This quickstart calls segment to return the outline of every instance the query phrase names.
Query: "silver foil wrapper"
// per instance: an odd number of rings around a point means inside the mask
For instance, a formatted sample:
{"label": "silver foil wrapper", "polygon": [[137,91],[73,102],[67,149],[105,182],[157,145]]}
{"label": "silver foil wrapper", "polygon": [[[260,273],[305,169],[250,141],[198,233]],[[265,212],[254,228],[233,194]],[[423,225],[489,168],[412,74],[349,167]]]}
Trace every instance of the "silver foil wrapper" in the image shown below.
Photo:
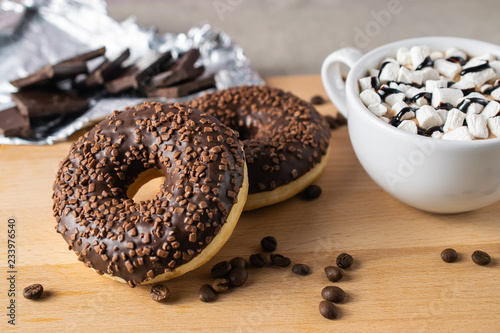
{"label": "silver foil wrapper", "polygon": [[[242,49],[225,33],[212,28],[208,23],[203,23],[190,29],[186,34],[157,34],[154,29],[146,29],[138,26],[132,17],[122,22],[117,22],[108,15],[105,2],[101,0],[28,0],[20,1],[2,0],[0,4],[0,112],[14,105],[9,94],[17,90],[9,81],[26,76],[43,66],[68,58],[83,52],[105,46],[107,57],[113,57],[129,47],[131,54],[129,63],[152,52],[171,51],[174,58],[193,47],[199,48],[201,55],[198,61],[200,65],[204,65],[207,74],[215,74],[216,90],[225,89],[232,86],[263,84],[263,80],[251,66]],[[95,123],[113,112],[132,105],[140,104],[147,99],[133,97],[121,98],[106,98],[90,101],[91,108],[84,113],[61,115],[34,121],[31,125],[33,132],[32,136],[28,138],[5,137],[0,134],[0,144],[26,145],[36,145],[51,144],[64,140],[75,131]],[[179,99],[154,99],[158,101],[182,102],[206,93],[206,91]]]}

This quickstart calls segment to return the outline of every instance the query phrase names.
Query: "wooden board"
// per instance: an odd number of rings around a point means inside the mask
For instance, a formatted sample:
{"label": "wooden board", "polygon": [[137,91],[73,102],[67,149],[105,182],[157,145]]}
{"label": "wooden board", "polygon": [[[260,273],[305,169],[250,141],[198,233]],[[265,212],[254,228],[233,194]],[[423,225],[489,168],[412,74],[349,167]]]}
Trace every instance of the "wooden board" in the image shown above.
{"label": "wooden board", "polygon": [[[284,332],[337,330],[344,332],[388,331],[403,332],[443,331],[490,332],[500,331],[500,205],[496,204],[474,212],[456,215],[434,215],[419,211],[397,201],[380,189],[365,173],[353,153],[346,127],[333,132],[330,158],[326,170],[316,182],[324,189],[321,198],[309,202],[296,198],[271,207],[244,213],[230,240],[212,260],[197,270],[167,283],[171,291],[171,299],[164,304],[154,303],[149,296],[149,287],[143,286],[134,289],[99,276],[79,262],[54,229],[55,223],[51,213],[51,188],[59,161],[67,154],[70,143],[39,147],[0,146],[0,253],[2,272],[0,283],[1,307],[6,314],[9,302],[7,275],[7,219],[14,217],[17,225],[16,328],[25,331],[149,331],[214,331],[243,332],[280,331]],[[213,264],[237,256],[247,256],[259,250],[260,238],[274,235],[279,242],[278,251],[290,257],[294,263],[306,263],[312,268],[312,274],[304,277],[294,275],[290,268],[251,269],[245,286],[221,295],[218,301],[210,304],[199,301],[197,293],[200,286],[211,281],[209,271]],[[340,305],[341,317],[333,321],[325,320],[318,312],[321,288],[332,284],[325,278],[323,267],[334,264],[336,256],[343,251],[354,255],[355,263],[338,285],[347,292],[347,300]],[[318,93],[325,95],[319,76],[269,78],[267,84],[289,90],[306,99]],[[24,300],[21,289],[32,283],[42,283],[46,290],[45,297],[37,301]],[[475,249],[485,250],[494,258],[492,264],[482,268],[469,259]],[[451,264],[443,263],[439,252],[448,247],[454,247],[460,254],[459,262]],[[324,114],[335,114],[335,108],[330,103],[318,108]],[[12,329],[4,313],[1,317],[0,330]]]}

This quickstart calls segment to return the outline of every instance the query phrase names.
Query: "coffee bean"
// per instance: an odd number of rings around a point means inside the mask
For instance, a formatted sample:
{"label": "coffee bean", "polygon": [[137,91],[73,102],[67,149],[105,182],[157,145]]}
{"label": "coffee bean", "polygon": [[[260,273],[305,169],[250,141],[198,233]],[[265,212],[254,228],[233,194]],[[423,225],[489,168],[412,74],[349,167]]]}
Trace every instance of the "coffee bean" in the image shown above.
{"label": "coffee bean", "polygon": [[325,103],[325,102],[324,98],[320,95],[316,95],[312,97],[311,96],[310,102],[315,105],[321,105]]}
{"label": "coffee bean", "polygon": [[321,195],[322,191],[321,187],[317,185],[310,185],[303,191],[303,195],[304,199],[309,200],[313,200],[317,198]]}
{"label": "coffee bean", "polygon": [[345,292],[340,288],[336,286],[327,286],[322,290],[321,294],[324,299],[331,302],[338,303],[343,301],[345,297]]}
{"label": "coffee bean", "polygon": [[231,285],[228,279],[224,278],[220,278],[215,280],[212,285],[213,290],[218,293],[225,292],[229,289],[230,285]]}
{"label": "coffee bean", "polygon": [[162,284],[157,284],[152,286],[151,291],[150,293],[151,297],[154,301],[161,302],[167,299],[169,299],[168,298],[170,294],[169,290],[167,286]]}
{"label": "coffee bean", "polygon": [[456,261],[458,257],[458,255],[457,253],[454,249],[450,248],[446,248],[448,249],[443,250],[441,254],[441,256],[442,260],[448,263],[451,263]]}
{"label": "coffee bean", "polygon": [[245,268],[237,267],[230,272],[229,277],[229,282],[234,286],[239,286],[243,285],[246,281],[248,277],[248,272]]}
{"label": "coffee bean", "polygon": [[217,296],[217,295],[213,289],[209,284],[206,284],[202,286],[199,291],[199,297],[201,301],[206,302],[211,302],[216,300]]}
{"label": "coffee bean", "polygon": [[226,261],[222,261],[213,266],[211,270],[212,277],[215,279],[225,277],[228,275],[232,268],[231,264]]}
{"label": "coffee bean", "polygon": [[36,299],[40,298],[43,293],[43,286],[40,284],[33,284],[24,288],[23,292],[23,296],[27,299]]}
{"label": "coffee bean", "polygon": [[290,265],[291,264],[291,260],[288,258],[280,254],[271,254],[270,258],[272,263],[277,266],[282,267],[286,267]]}
{"label": "coffee bean", "polygon": [[330,129],[332,129],[332,130],[337,128],[341,126],[337,123],[337,120],[333,117],[329,115],[327,115],[326,114],[325,119],[329,125]]}
{"label": "coffee bean", "polygon": [[342,279],[343,275],[343,271],[338,267],[332,266],[326,266],[324,270],[326,274],[327,279],[332,282],[337,282]]}
{"label": "coffee bean", "polygon": [[261,245],[262,249],[266,252],[271,252],[276,250],[277,246],[277,242],[275,238],[271,236],[266,236],[268,237],[264,237],[261,241]]}
{"label": "coffee bean", "polygon": [[259,253],[257,254],[252,254],[250,257],[250,262],[252,265],[253,266],[257,268],[264,267],[267,263],[267,258],[265,254]]}
{"label": "coffee bean", "polygon": [[336,262],[337,266],[343,269],[345,269],[349,267],[353,264],[353,257],[350,255],[346,253],[342,253],[337,257]]}
{"label": "coffee bean", "polygon": [[295,264],[292,268],[293,273],[304,276],[309,274],[310,270],[309,266],[308,266],[304,264]]}
{"label": "coffee bean", "polygon": [[347,124],[348,122],[346,118],[340,113],[338,113],[336,118],[336,122],[341,126],[343,126]]}
{"label": "coffee bean", "polygon": [[472,259],[476,264],[481,265],[487,265],[491,262],[491,258],[490,255],[485,252],[477,250],[475,251],[474,251],[472,255]]}
{"label": "coffee bean", "polygon": [[323,317],[327,318],[328,319],[333,319],[337,318],[338,314],[338,310],[336,306],[331,302],[327,301],[322,301],[319,305],[319,311]]}
{"label": "coffee bean", "polygon": [[246,260],[244,258],[240,257],[236,257],[232,259],[231,259],[229,263],[233,269],[237,267],[247,268],[248,264]]}

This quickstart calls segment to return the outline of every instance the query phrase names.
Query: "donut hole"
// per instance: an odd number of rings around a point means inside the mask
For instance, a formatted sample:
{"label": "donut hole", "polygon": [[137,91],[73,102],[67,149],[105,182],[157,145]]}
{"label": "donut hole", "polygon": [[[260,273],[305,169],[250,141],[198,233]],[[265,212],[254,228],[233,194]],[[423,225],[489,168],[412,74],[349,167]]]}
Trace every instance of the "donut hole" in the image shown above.
{"label": "donut hole", "polygon": [[132,199],[135,203],[153,199],[160,190],[161,186],[165,181],[165,173],[160,169],[152,168],[144,171],[140,173],[135,181],[128,187],[127,194],[128,198]]}

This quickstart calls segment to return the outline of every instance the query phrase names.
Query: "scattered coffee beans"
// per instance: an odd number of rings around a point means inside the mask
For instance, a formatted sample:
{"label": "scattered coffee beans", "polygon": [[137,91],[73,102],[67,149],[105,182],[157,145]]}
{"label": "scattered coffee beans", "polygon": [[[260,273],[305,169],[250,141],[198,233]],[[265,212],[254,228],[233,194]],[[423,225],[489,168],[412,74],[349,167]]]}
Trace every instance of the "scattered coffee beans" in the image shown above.
{"label": "scattered coffee beans", "polygon": [[229,282],[234,286],[242,286],[246,281],[248,277],[248,272],[245,268],[237,267],[230,272],[229,277]]}
{"label": "scattered coffee beans", "polygon": [[291,264],[291,260],[288,258],[280,254],[271,254],[270,258],[272,263],[277,266],[282,267],[286,267],[290,265]]}
{"label": "scattered coffee beans", "polygon": [[331,302],[327,301],[322,301],[319,305],[319,311],[323,317],[329,319],[333,319],[337,318],[338,314],[338,310],[336,306]]}
{"label": "scattered coffee beans", "polygon": [[267,258],[265,254],[259,253],[257,254],[252,254],[250,257],[250,262],[252,265],[253,266],[257,268],[264,267],[267,263]]}
{"label": "scattered coffee beans", "polygon": [[308,200],[312,200],[317,198],[321,195],[322,191],[320,186],[316,185],[310,185],[303,191],[303,195],[304,199]]}
{"label": "scattered coffee beans", "polygon": [[331,302],[338,303],[343,301],[345,297],[345,292],[340,288],[336,286],[327,286],[322,290],[321,294],[324,299]]}
{"label": "scattered coffee beans", "polygon": [[271,236],[266,236],[268,237],[264,237],[261,241],[261,245],[262,249],[266,252],[271,252],[276,250],[277,246],[277,242],[275,238]]}
{"label": "scattered coffee beans", "polygon": [[311,96],[310,102],[314,105],[321,105],[325,103],[325,99],[320,95],[316,95],[312,97]]}
{"label": "scattered coffee beans", "polygon": [[338,128],[340,126],[335,118],[329,115],[324,115],[325,119],[329,125],[330,129],[333,129],[331,130]]}
{"label": "scattered coffee beans", "polygon": [[446,248],[448,249],[443,250],[441,254],[441,256],[442,260],[448,263],[451,263],[456,261],[458,257],[458,255],[457,253],[454,249],[450,248]]}
{"label": "scattered coffee beans", "polygon": [[43,293],[43,286],[40,284],[34,284],[27,286],[23,291],[23,296],[27,299],[36,299],[40,298]]}
{"label": "scattered coffee beans", "polygon": [[229,288],[231,284],[230,284],[229,280],[224,278],[220,278],[215,280],[212,285],[213,290],[218,293],[226,292]]}
{"label": "scattered coffee beans", "polygon": [[341,126],[347,125],[347,119],[340,113],[338,113],[336,119],[337,123]]}
{"label": "scattered coffee beans", "polygon": [[232,268],[231,264],[226,261],[222,261],[224,262],[220,262],[213,266],[211,270],[212,277],[215,279],[226,277],[228,275]]}
{"label": "scattered coffee beans", "polygon": [[353,257],[350,255],[346,253],[342,253],[337,257],[336,262],[337,266],[343,269],[345,269],[349,267],[353,264]]}
{"label": "scattered coffee beans", "polygon": [[309,274],[310,270],[309,266],[308,266],[304,264],[295,264],[292,268],[293,273],[304,276]]}
{"label": "scattered coffee beans", "polygon": [[475,251],[474,251],[472,255],[472,259],[476,264],[481,265],[487,265],[491,262],[491,258],[490,255],[485,252],[477,250]]}
{"label": "scattered coffee beans", "polygon": [[162,284],[157,284],[152,286],[151,291],[150,293],[151,297],[154,301],[161,302],[167,299],[169,299],[168,298],[170,294],[169,290],[167,286]]}
{"label": "scattered coffee beans", "polygon": [[337,282],[342,279],[343,275],[343,271],[338,267],[332,266],[326,266],[324,270],[326,274],[327,279],[332,282]]}
{"label": "scattered coffee beans", "polygon": [[209,284],[206,284],[202,286],[199,291],[199,297],[201,301],[206,302],[211,302],[216,300],[217,296],[217,295],[213,289]]}
{"label": "scattered coffee beans", "polygon": [[232,259],[231,259],[229,263],[233,269],[237,267],[245,268],[246,269],[248,264],[247,262],[244,258],[240,257],[236,257]]}

